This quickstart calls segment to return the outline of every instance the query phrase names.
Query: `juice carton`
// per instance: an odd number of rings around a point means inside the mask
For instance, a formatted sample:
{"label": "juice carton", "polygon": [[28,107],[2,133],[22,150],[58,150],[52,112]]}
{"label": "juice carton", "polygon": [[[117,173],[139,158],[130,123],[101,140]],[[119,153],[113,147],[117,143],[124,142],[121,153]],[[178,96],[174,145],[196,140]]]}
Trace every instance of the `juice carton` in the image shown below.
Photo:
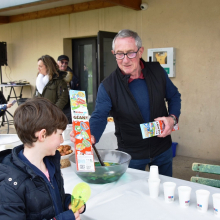
{"label": "juice carton", "polygon": [[71,107],[72,122],[75,139],[75,155],[76,161],[77,171],[84,172],[95,172],[95,170],[93,152],[91,141],[90,127],[88,119],[88,111],[86,101],[85,91],[71,90],[69,92],[70,97]]}
{"label": "juice carton", "polygon": [[[162,134],[163,131],[165,127],[164,128],[164,123],[161,121],[155,121],[153,122],[152,122],[141,124],[140,125],[141,130],[143,139],[155,136]],[[180,130],[179,129],[179,127],[177,123],[173,128],[172,131]]]}

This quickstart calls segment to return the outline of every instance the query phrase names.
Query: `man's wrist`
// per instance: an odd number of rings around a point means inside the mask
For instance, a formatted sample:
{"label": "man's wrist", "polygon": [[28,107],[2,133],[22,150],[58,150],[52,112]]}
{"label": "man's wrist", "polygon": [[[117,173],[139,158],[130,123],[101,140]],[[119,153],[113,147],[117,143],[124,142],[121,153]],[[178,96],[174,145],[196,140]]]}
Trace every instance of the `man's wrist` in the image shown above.
{"label": "man's wrist", "polygon": [[168,116],[171,117],[174,121],[174,127],[178,122],[178,121],[176,117],[176,116],[171,114],[171,115]]}

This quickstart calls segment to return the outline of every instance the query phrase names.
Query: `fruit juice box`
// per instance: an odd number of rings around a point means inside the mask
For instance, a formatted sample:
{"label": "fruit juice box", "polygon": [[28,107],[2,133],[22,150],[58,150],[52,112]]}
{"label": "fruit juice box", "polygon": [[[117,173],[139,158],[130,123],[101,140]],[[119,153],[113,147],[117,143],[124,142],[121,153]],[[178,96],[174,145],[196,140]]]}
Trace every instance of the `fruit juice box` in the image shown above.
{"label": "fruit juice box", "polygon": [[95,170],[93,152],[91,141],[90,127],[88,119],[88,110],[87,108],[85,92],[83,91],[74,90],[70,90],[69,93],[70,97],[71,109],[72,120],[73,130],[75,138],[75,155],[77,171],[82,172],[95,172]]}
{"label": "fruit juice box", "polygon": [[[164,123],[161,121],[156,121],[152,122],[141,124],[140,125],[141,130],[143,139],[155,136],[162,134],[162,133],[164,129]],[[180,130],[179,129],[179,127],[177,123],[173,128],[172,131]]]}

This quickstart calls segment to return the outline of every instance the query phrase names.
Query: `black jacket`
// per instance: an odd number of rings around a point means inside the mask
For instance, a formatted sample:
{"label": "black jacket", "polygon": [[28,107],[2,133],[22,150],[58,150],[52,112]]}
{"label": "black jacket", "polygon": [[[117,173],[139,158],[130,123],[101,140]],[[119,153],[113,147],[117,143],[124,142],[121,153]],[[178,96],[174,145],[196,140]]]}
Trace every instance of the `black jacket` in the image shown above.
{"label": "black jacket", "polygon": [[[129,76],[121,74],[119,66],[113,73],[102,82],[112,102],[112,109],[111,114],[114,118],[115,126],[115,134],[117,138],[118,144],[118,149],[131,155],[133,159],[141,159],[152,158],[164,152],[170,148],[172,143],[170,134],[164,138],[154,137],[143,139],[141,133],[140,124],[145,123],[141,113],[136,101],[128,87],[128,82]],[[142,70],[147,86],[149,95],[150,107],[150,121],[154,121],[155,118],[159,117],[168,116],[168,114],[165,103],[166,91],[166,80],[163,68],[157,62],[153,62],[149,63],[142,60],[144,67]]]}
{"label": "black jacket", "polygon": [[[6,150],[0,152],[0,220],[11,220],[15,219],[22,220],[46,220],[52,219],[55,215],[55,211],[50,193],[47,185],[43,178],[39,176],[27,165],[18,157],[18,153],[23,149],[23,145],[17,147],[12,150]],[[63,210],[65,210],[64,205],[66,198],[72,196],[64,193],[63,183],[63,179],[61,175],[60,166],[60,155],[58,151],[57,151],[55,156],[47,157],[54,163],[56,171],[55,172],[55,176],[59,190],[63,206]],[[56,218],[57,220],[62,219],[74,219],[73,213],[70,214],[71,210],[62,213],[66,213],[65,217],[66,216],[71,216],[71,218],[62,218],[63,216],[58,215]]]}
{"label": "black jacket", "polygon": [[66,71],[68,71],[72,72],[73,76],[72,75],[72,80],[70,82],[70,89],[73,90],[81,90],[79,83],[79,79],[78,78],[71,68],[68,66]]}

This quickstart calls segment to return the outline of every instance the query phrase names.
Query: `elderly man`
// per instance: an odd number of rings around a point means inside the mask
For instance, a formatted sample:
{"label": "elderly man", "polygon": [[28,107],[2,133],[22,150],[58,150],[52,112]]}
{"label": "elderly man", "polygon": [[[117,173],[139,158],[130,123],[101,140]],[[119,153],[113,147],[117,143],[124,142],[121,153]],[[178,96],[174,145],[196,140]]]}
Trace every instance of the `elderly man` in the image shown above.
{"label": "elderly man", "polygon": [[[113,41],[112,48],[112,52],[116,59],[118,66],[116,70],[109,75],[100,85],[98,90],[95,109],[90,119],[90,125],[93,143],[98,142],[105,128],[109,113],[114,117],[115,125],[115,133],[118,143],[118,150],[128,153],[132,158],[129,167],[145,171],[146,165],[157,165],[159,168],[159,173],[163,175],[172,176],[172,141],[170,136],[173,126],[177,123],[180,113],[181,103],[180,94],[167,75],[165,71],[158,62],[147,63],[141,58],[144,51],[141,40],[137,33],[130,30],[121,30],[116,36]],[[154,121],[155,120],[162,120],[166,128],[160,136],[142,139],[140,124]],[[168,111],[166,107],[165,98],[168,103]]]}

